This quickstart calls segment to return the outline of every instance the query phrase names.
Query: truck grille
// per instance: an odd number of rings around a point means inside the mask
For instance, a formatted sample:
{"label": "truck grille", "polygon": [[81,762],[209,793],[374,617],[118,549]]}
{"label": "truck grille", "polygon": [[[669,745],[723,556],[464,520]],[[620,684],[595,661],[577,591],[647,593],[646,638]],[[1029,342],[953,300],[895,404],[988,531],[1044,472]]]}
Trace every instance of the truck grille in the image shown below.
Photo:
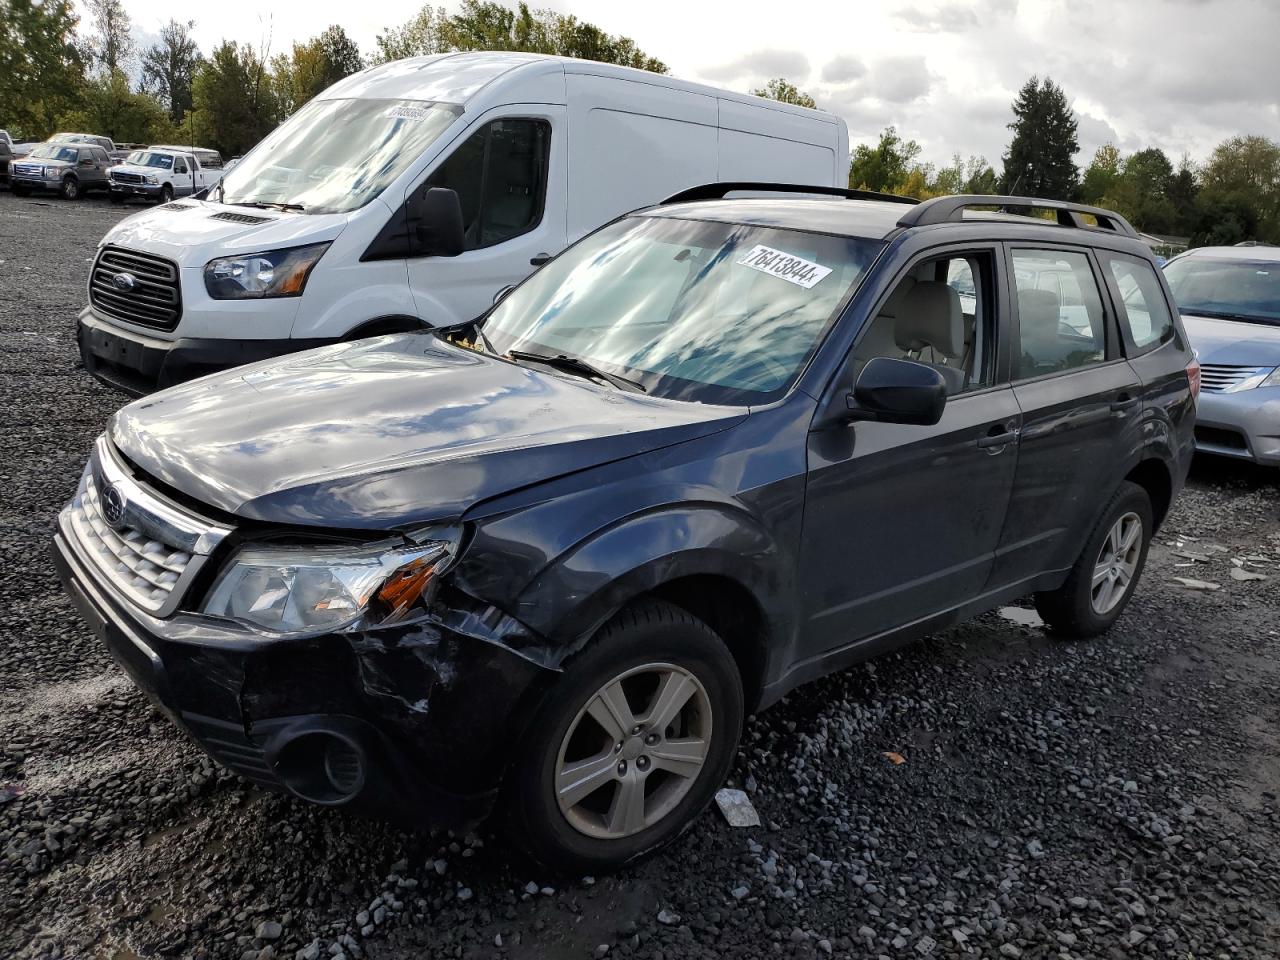
{"label": "truck grille", "polygon": [[41,165],[15,163],[12,168],[15,176],[20,176],[38,178],[42,178],[43,174],[43,170]]}
{"label": "truck grille", "polygon": [[108,246],[101,250],[91,270],[89,290],[90,302],[98,310],[108,316],[129,322],[162,330],[173,330],[181,317],[181,300],[178,267],[170,261],[148,254]]}
{"label": "truck grille", "polygon": [[112,170],[111,173],[111,178],[117,182],[135,184],[140,184],[144,182],[142,175],[132,173]]}
{"label": "truck grille", "polygon": [[164,617],[172,612],[214,548],[231,530],[188,513],[142,486],[128,474],[104,438],[100,437],[75,495],[63,516],[79,551],[115,589],[145,611]]}
{"label": "truck grille", "polygon": [[1207,392],[1229,392],[1251,378],[1270,373],[1273,368],[1216,364],[1201,364],[1201,390]]}

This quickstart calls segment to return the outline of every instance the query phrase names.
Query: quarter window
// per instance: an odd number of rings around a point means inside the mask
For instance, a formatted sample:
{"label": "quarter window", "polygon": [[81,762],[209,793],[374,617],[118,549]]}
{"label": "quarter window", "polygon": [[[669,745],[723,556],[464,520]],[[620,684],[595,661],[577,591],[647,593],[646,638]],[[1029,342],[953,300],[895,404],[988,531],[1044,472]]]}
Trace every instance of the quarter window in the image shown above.
{"label": "quarter window", "polygon": [[1119,255],[1108,255],[1108,264],[1120,295],[1120,313],[1134,346],[1140,350],[1166,341],[1173,336],[1174,329],[1173,320],[1158,279],[1152,266],[1143,260]]}
{"label": "quarter window", "polygon": [[428,179],[426,187],[446,187],[457,191],[461,203],[467,249],[478,249],[498,244],[532,230],[540,222],[545,197],[550,126],[546,121],[521,118],[494,120],[475,133],[456,149]]}
{"label": "quarter window", "polygon": [[1106,328],[1101,296],[1088,257],[1083,253],[1046,250],[1014,250],[1013,260],[1018,316],[1018,346],[1015,363],[1018,379],[1027,379],[1103,362],[1106,358]]}

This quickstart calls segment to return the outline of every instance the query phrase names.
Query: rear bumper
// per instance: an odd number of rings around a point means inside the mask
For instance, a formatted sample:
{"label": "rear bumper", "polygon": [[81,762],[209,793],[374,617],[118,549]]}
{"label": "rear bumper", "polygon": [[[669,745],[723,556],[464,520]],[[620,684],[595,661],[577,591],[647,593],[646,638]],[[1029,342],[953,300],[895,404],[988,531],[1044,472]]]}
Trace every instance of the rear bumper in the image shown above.
{"label": "rear bumper", "polygon": [[87,370],[99,380],[132,396],[139,396],[201,376],[244,364],[339,342],[335,339],[268,339],[264,340],[183,338],[167,340],[132,331],[104,322],[88,306],[80,313],[77,325],[77,339],[82,360]]}
{"label": "rear bumper", "polygon": [[1280,387],[1264,387],[1230,393],[1201,392],[1197,404],[1196,427],[1196,451],[1247,460],[1270,466],[1280,466]]}
{"label": "rear bumper", "polygon": [[[96,577],[62,517],[52,551],[61,582],[80,614],[119,665],[158,708],[217,761],[259,786],[317,803],[414,826],[456,826],[480,821],[491,810],[523,719],[523,709],[552,673],[498,643],[428,619],[396,628],[295,639],[276,639],[187,614],[157,621],[129,606]],[[332,754],[338,756],[341,776],[329,775]]]}

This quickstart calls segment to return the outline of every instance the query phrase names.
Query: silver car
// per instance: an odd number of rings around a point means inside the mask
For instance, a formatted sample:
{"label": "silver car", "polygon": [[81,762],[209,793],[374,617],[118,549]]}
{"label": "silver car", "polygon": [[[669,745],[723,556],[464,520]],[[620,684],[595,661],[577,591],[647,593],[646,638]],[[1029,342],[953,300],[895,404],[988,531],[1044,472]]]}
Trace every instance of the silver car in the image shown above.
{"label": "silver car", "polygon": [[1280,248],[1263,246],[1197,248],[1171,260],[1163,268],[1202,368],[1195,437],[1198,451],[1251,460],[1260,464],[1280,466]]}

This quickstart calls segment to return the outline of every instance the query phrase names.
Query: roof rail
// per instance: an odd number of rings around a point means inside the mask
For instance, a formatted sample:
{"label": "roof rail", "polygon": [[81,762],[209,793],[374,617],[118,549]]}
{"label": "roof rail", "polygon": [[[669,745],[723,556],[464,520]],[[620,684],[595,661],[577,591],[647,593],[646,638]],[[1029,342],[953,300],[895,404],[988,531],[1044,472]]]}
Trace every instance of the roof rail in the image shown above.
{"label": "roof rail", "polygon": [[826,186],[762,182],[711,182],[691,187],[672,195],[661,201],[659,205],[703,200],[722,199],[730,192],[742,191],[824,195],[856,200],[879,200],[914,205],[920,202],[913,198],[862,190],[857,190]]}
{"label": "roof rail", "polygon": [[[1137,239],[1138,233],[1126,219],[1113,211],[1071,202],[1028,197],[992,195],[959,195],[939,197],[928,200],[903,215],[897,225],[907,228],[962,220],[964,209],[982,206],[993,206],[1003,210],[1036,208],[1056,211],[1058,224],[1065,227],[1108,230]],[[1083,220],[1086,214],[1097,220],[1097,228]]]}

